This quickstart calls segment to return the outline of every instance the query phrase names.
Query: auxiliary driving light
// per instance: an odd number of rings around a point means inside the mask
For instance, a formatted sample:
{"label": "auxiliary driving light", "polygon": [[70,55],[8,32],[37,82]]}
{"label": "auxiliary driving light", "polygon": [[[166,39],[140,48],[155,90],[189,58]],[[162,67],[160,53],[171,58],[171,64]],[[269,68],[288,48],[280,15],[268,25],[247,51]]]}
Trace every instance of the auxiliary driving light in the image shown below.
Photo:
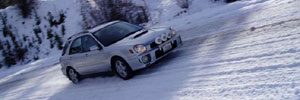
{"label": "auxiliary driving light", "polygon": [[161,38],[163,41],[167,41],[167,35],[165,34],[163,34],[162,33]]}
{"label": "auxiliary driving light", "polygon": [[157,37],[155,40],[156,45],[157,44],[161,44],[163,42],[161,38],[162,37]]}

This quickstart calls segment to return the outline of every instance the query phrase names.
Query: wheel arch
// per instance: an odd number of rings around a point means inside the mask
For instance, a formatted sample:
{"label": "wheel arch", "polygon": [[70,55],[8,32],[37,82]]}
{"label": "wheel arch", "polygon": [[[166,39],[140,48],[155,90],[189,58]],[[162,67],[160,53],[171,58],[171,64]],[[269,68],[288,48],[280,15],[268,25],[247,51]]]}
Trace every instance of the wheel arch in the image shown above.
{"label": "wheel arch", "polygon": [[127,61],[122,57],[117,55],[113,55],[115,56],[112,56],[110,61],[111,65],[112,67],[113,65],[113,61],[116,59],[121,59]]}
{"label": "wheel arch", "polygon": [[111,65],[111,69],[113,70],[113,61],[116,59],[121,59],[124,60],[129,66],[131,70],[132,68],[132,67],[126,59],[121,56],[117,55],[113,56],[112,56],[110,61]]}
{"label": "wheel arch", "polygon": [[76,73],[79,73],[77,74],[81,75],[75,68],[71,66],[67,66],[65,72],[66,70],[66,74],[68,78],[69,77],[69,73],[67,71],[70,69],[74,69]]}
{"label": "wheel arch", "polygon": [[73,70],[74,68],[70,66],[67,66],[65,72],[66,72],[66,76],[69,77],[69,75],[68,70],[72,68]]}
{"label": "wheel arch", "polygon": [[[114,73],[115,71],[115,75],[116,74],[123,79],[126,80],[131,79],[129,78],[133,77],[133,73],[134,75],[132,68],[129,64],[123,57],[119,56],[115,55],[117,56],[113,56],[111,59],[111,69]],[[114,67],[114,60],[117,60],[115,59],[124,60],[122,62],[126,63],[126,67],[128,68],[128,75],[125,77],[121,76],[116,70],[116,67]]]}

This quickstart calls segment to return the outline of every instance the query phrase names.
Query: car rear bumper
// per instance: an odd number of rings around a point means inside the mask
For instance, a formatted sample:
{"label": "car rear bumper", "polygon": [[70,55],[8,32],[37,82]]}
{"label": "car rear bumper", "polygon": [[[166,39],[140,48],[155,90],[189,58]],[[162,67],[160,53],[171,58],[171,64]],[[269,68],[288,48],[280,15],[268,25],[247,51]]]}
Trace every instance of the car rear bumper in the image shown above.
{"label": "car rear bumper", "polygon": [[[181,38],[181,36],[180,35],[176,35],[176,36],[167,41],[160,45],[156,47],[152,48],[147,52],[140,55],[138,55],[136,59],[139,59],[137,60],[136,60],[129,62],[130,66],[131,66],[132,70],[136,70],[144,68],[149,66],[159,60],[171,53],[175,50],[183,45]],[[168,46],[171,45],[171,48],[166,49],[168,50],[163,50],[164,46]],[[147,57],[151,60],[145,62],[144,60],[143,62],[143,58]]]}

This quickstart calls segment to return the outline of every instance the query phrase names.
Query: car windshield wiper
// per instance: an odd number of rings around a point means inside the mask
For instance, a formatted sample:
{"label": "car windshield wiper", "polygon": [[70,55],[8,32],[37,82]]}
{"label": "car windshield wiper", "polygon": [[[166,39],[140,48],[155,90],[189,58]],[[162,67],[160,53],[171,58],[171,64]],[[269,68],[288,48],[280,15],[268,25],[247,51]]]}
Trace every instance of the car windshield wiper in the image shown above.
{"label": "car windshield wiper", "polygon": [[144,30],[144,31],[139,34],[138,34],[132,38],[136,38],[141,36],[149,32],[147,31],[149,30]]}
{"label": "car windshield wiper", "polygon": [[131,35],[137,32],[143,30],[141,29],[134,31],[129,33],[125,36],[122,38],[122,39]]}

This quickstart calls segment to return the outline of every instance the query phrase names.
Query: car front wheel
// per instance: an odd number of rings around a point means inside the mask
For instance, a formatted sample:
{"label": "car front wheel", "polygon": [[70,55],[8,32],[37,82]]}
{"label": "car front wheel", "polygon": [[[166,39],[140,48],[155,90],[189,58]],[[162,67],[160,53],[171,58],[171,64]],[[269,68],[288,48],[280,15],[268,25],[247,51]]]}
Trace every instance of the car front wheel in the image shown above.
{"label": "car front wheel", "polygon": [[78,72],[74,69],[73,68],[69,68],[67,71],[68,78],[75,84],[78,84],[80,80],[80,76]]}
{"label": "car front wheel", "polygon": [[125,80],[126,80],[130,79],[133,75],[133,72],[129,65],[125,60],[118,58],[114,60],[113,63],[113,71],[121,78]]}

